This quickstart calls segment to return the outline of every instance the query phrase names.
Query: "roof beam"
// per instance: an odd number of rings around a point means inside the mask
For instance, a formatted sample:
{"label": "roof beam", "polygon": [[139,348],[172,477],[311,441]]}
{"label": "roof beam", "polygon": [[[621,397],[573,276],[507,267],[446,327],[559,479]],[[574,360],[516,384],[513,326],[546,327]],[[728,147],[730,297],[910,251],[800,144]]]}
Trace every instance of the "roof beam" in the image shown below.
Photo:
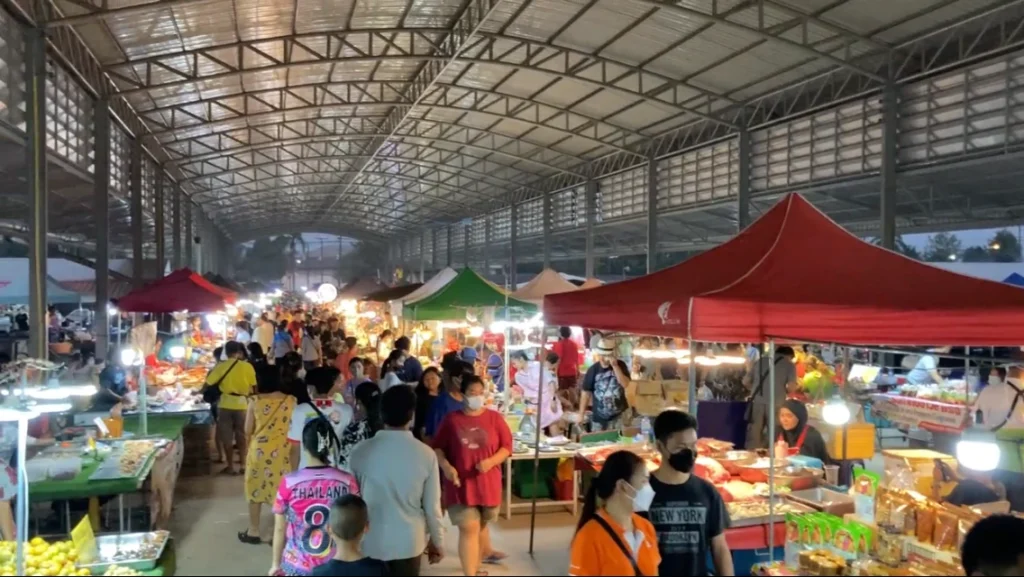
{"label": "roof beam", "polygon": [[[234,130],[188,137],[164,144],[169,152],[181,156],[174,162],[182,163],[200,154],[212,154],[231,153],[235,150],[242,150],[265,143],[269,144],[297,138],[334,137],[339,138],[352,134],[379,134],[374,130],[380,126],[379,118],[353,117],[327,117],[319,119],[300,119],[257,125],[248,125]],[[545,163],[555,166],[570,164],[582,165],[588,162],[583,158],[536,143],[517,135],[503,133],[478,127],[461,125],[434,119],[419,119],[398,134],[404,137],[432,139],[437,136],[456,142],[512,151],[528,158],[542,157]]]}
{"label": "roof beam", "polygon": [[[141,115],[163,132],[176,127],[195,126],[261,114],[299,109],[319,104],[384,105],[392,106],[410,103],[404,95],[412,82],[358,81],[320,83],[318,82],[234,93],[162,106],[140,111]],[[564,128],[576,134],[583,134],[600,141],[624,146],[628,140],[643,140],[650,137],[628,127],[554,104],[490,90],[439,83],[435,84],[437,91],[431,96],[457,102],[470,100],[475,106],[502,111],[513,118],[525,118]]]}
{"label": "roof beam", "polygon": [[[701,19],[729,29],[774,42],[793,50],[850,70],[880,83],[885,83],[886,79],[878,73],[853,63],[853,56],[850,52],[851,42],[844,43],[844,57],[837,57],[831,52],[820,51],[811,46],[809,41],[798,42],[771,33],[764,24],[765,20],[765,3],[759,1],[751,8],[756,11],[757,26],[746,25],[735,19],[731,20],[717,14],[703,12],[679,3],[675,0],[634,0],[639,3],[657,7],[693,18]],[[806,32],[807,20],[801,25]],[[807,33],[802,37],[807,38]]]}
{"label": "roof beam", "polygon": [[[223,189],[204,190],[195,194],[194,199],[198,202],[205,202],[209,199],[212,194],[222,195],[224,200],[228,200],[233,203],[246,198],[278,192],[287,188],[307,186],[336,186],[336,182],[315,182],[296,183],[287,187],[275,188],[260,188],[234,192]],[[433,189],[446,191],[454,196],[463,195],[474,192],[459,187],[406,175],[382,172],[366,172],[365,174],[381,178],[390,179],[432,187]],[[354,171],[336,171],[328,172],[299,173],[288,177],[277,176],[259,179],[235,186],[240,187],[260,184],[286,178],[299,178],[311,176],[340,176],[354,174]],[[438,196],[430,196],[421,191],[402,189],[396,189],[377,184],[368,184],[363,186],[391,191],[399,190],[413,195],[426,197],[441,204],[460,206],[458,201]],[[481,202],[488,202],[494,199],[473,194],[472,198]],[[373,198],[380,200],[379,195]]]}
{"label": "roof beam", "polygon": [[[310,173],[338,172],[350,167],[359,172],[374,172],[367,169],[374,163],[379,163],[382,169],[388,163],[419,167],[438,174],[446,174],[456,178],[464,177],[471,181],[483,184],[490,180],[496,182],[498,186],[510,188],[530,188],[520,183],[462,166],[450,166],[446,162],[396,156],[385,156],[373,158],[369,155],[361,154],[342,157],[332,155],[316,157],[271,160],[248,166],[230,168],[214,173],[193,176],[183,181],[200,186],[205,181],[209,181],[211,187],[221,187],[250,182],[252,179],[239,181],[237,177],[247,179],[246,171],[251,171],[255,175],[260,173],[273,177],[283,177],[292,176],[300,172],[289,172],[289,165],[304,166],[311,168]],[[366,170],[360,171],[356,163],[350,161],[367,159]],[[402,173],[390,170],[381,170],[387,173]],[[287,172],[267,170],[280,168]],[[401,170],[401,165],[393,167]],[[465,175],[477,177],[471,179]]]}
{"label": "roof beam", "polygon": [[[45,27],[52,28],[85,24],[112,17],[137,16],[154,11],[186,6],[209,1],[210,0],[159,0],[155,2],[117,8],[103,8],[108,3],[104,0],[100,6],[91,5],[95,8],[82,13],[54,19],[46,22]],[[84,9],[92,3],[87,0],[79,0],[73,4]]]}
{"label": "roof beam", "polygon": [[[240,159],[239,155],[270,149],[323,144],[339,149],[341,143],[349,141],[364,141],[373,139],[376,134],[358,134],[326,135],[293,138],[238,147],[218,152],[212,152],[192,157],[186,157],[169,163],[181,167],[184,171],[196,173],[200,170],[194,165],[231,156],[230,162],[239,162],[246,164],[245,160]],[[483,153],[505,157],[516,163],[522,162],[553,172],[559,172],[585,178],[583,173],[565,169],[515,152],[494,146],[483,146],[477,141],[468,143],[452,139],[410,134],[401,134],[395,137],[403,142],[420,140],[426,142],[417,145],[447,153],[454,151],[437,147],[433,144],[441,144],[473,150]],[[523,142],[518,140],[510,140],[507,145],[517,148]],[[493,141],[495,136],[484,134],[485,139]],[[366,152],[365,147],[358,147],[359,152]],[[273,153],[267,154],[260,152],[261,155],[273,156]],[[506,165],[520,171],[516,166]]]}

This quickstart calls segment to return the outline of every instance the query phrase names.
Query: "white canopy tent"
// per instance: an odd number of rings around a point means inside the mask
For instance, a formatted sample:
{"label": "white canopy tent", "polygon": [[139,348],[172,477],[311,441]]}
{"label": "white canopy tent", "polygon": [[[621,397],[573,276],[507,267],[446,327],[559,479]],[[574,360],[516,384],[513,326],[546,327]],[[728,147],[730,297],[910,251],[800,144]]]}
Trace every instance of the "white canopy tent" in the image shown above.
{"label": "white canopy tent", "polygon": [[396,318],[401,317],[405,303],[413,302],[427,298],[437,292],[449,283],[458,275],[457,271],[449,267],[446,267],[433,276],[420,287],[411,293],[400,299],[391,302],[391,314]]}
{"label": "white canopy tent", "polygon": [[528,302],[542,307],[544,296],[578,290],[578,288],[553,269],[546,268],[523,286],[509,296]]}

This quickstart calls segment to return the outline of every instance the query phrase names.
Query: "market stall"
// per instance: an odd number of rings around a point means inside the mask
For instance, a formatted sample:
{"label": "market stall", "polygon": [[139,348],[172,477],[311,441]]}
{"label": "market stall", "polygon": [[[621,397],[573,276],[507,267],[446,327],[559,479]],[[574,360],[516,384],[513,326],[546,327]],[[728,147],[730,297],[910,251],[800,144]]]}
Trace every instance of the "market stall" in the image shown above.
{"label": "market stall", "polygon": [[452,268],[446,267],[425,282],[422,286],[403,297],[396,298],[391,301],[391,312],[394,317],[407,317],[404,313],[404,305],[407,303],[423,300],[436,293],[452,281],[459,273]]}
{"label": "market stall", "polygon": [[224,308],[225,303],[233,302],[237,296],[234,292],[217,286],[187,268],[183,268],[128,293],[118,301],[118,307],[121,312],[167,313],[181,311],[218,311]]}
{"label": "market stall", "polygon": [[[139,419],[131,416],[124,419],[121,434],[106,441],[99,441],[97,450],[90,450],[89,431],[95,432],[95,427],[74,427],[61,436],[71,438],[43,450],[27,461],[30,500],[35,503],[60,501],[65,502],[78,499],[92,499],[89,510],[94,528],[101,527],[97,497],[114,496],[118,499],[118,531],[132,531],[130,511],[125,511],[124,496],[142,491],[146,492],[146,504],[149,509],[151,527],[165,528],[173,505],[173,495],[183,458],[183,431],[189,423],[189,417],[177,415],[151,415],[149,419],[149,435],[141,435]],[[68,532],[75,520],[65,517]],[[120,432],[110,429],[111,434]]]}
{"label": "market stall", "polygon": [[546,268],[528,282],[509,295],[515,299],[531,303],[539,307],[543,304],[544,296],[579,290],[576,286],[564,278],[557,272],[550,268]]}
{"label": "market stall", "polygon": [[400,300],[406,297],[422,287],[425,283],[412,283],[393,287],[386,288],[370,293],[363,297],[362,300],[367,301],[383,303],[388,303]]}
{"label": "market stall", "polygon": [[500,288],[484,279],[470,268],[464,268],[438,291],[417,300],[404,300],[402,316],[420,321],[428,320],[441,321],[465,321],[468,313],[478,312],[482,309],[493,309],[501,307],[512,307],[532,315],[538,309],[535,305],[511,297]]}
{"label": "market stall", "polygon": [[[732,240],[671,268],[640,278],[589,290],[546,297],[544,304],[546,321],[553,324],[576,324],[630,333],[688,338],[692,351],[697,342],[769,342],[768,356],[774,358],[775,340],[868,345],[1018,345],[1024,342],[1024,293],[1017,288],[947,272],[866,243],[846,232],[798,195],[788,195]],[[769,491],[773,492],[786,458],[776,458],[776,451],[769,451],[765,466]],[[775,406],[775,364],[769,362],[768,406]],[[769,555],[777,558],[777,529],[767,528]],[[695,366],[690,364],[690,410],[695,410]],[[775,411],[768,411],[768,431],[775,431]],[[770,494],[767,501],[770,517],[774,518],[775,501]],[[899,283],[879,284],[876,278],[901,278]]]}
{"label": "market stall", "polygon": [[338,290],[336,300],[362,300],[368,295],[387,288],[385,284],[377,278],[371,277],[360,277],[348,283]]}

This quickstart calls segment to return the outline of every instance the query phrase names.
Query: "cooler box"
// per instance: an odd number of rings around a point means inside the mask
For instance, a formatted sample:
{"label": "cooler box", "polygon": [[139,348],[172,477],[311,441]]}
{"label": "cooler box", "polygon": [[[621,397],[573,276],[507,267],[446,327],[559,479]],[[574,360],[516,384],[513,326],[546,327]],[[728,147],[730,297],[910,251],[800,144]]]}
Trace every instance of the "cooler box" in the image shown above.
{"label": "cooler box", "polygon": [[[874,457],[876,436],[874,424],[864,423],[852,423],[846,426],[848,437],[845,450],[845,460],[869,460]],[[844,427],[835,427],[831,433],[828,442],[828,450],[830,457],[836,460],[844,460],[843,442],[844,432]]]}

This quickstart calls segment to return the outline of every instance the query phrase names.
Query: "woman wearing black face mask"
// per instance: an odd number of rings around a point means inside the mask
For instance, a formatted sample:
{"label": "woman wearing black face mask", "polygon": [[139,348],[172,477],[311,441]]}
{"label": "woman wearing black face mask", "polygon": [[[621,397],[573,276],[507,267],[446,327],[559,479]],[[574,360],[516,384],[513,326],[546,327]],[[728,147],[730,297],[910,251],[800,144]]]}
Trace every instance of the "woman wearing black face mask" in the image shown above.
{"label": "woman wearing black face mask", "polygon": [[677,410],[665,410],[654,421],[654,432],[661,457],[661,465],[651,476],[650,482],[655,494],[649,510],[649,517],[657,533],[661,558],[658,575],[666,576],[687,575],[708,575],[707,552],[711,552],[714,564],[714,575],[726,576],[735,575],[731,554],[724,535],[728,522],[728,516],[721,496],[711,483],[691,474],[696,460],[697,420],[687,413]]}

